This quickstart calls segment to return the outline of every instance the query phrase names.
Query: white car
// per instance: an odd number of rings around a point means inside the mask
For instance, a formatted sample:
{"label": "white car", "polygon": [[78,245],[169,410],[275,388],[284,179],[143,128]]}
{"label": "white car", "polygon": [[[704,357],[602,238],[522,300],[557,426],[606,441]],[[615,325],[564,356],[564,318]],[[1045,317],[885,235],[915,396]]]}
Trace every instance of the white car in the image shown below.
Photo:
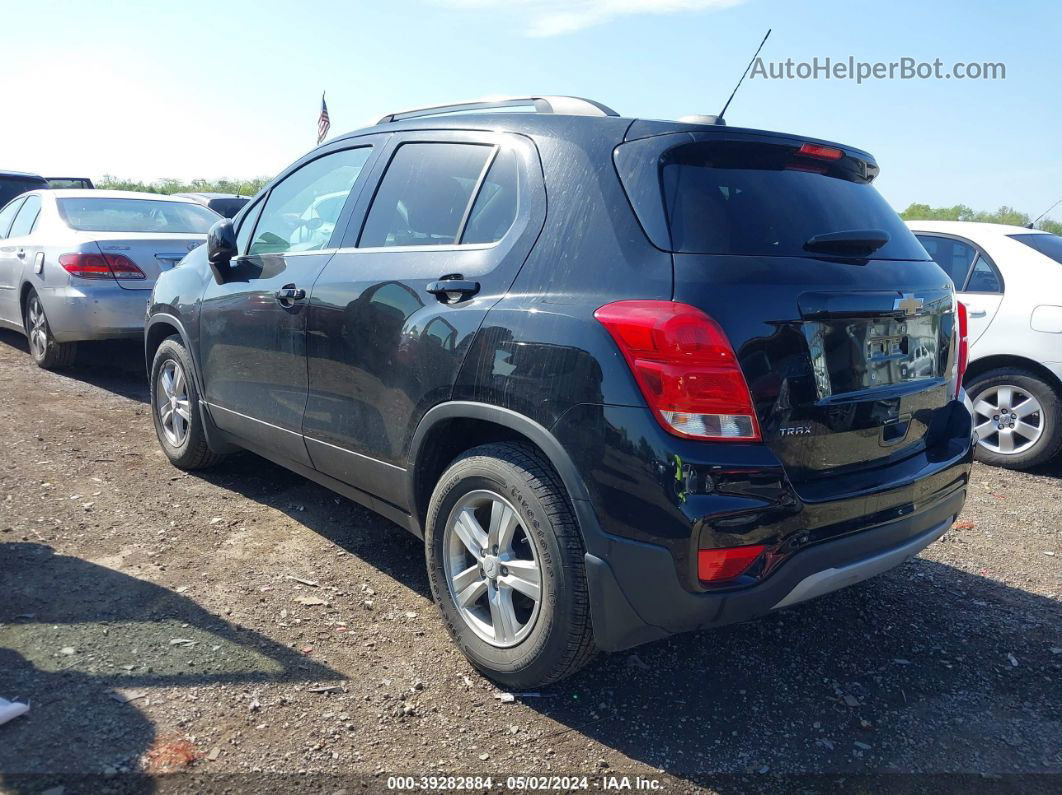
{"label": "white car", "polygon": [[72,365],[78,341],[130,338],[142,338],[147,301],[157,276],[180,261],[192,249],[205,242],[208,230],[222,216],[190,200],[155,194],[102,190],[64,190],[42,189],[21,194],[0,208],[0,326],[25,333],[34,362],[47,370]]}
{"label": "white car", "polygon": [[1048,461],[1062,449],[1062,236],[1018,226],[952,221],[908,221],[908,225],[934,260],[949,274],[968,313],[970,356],[964,384],[974,408],[979,461],[1022,470]]}

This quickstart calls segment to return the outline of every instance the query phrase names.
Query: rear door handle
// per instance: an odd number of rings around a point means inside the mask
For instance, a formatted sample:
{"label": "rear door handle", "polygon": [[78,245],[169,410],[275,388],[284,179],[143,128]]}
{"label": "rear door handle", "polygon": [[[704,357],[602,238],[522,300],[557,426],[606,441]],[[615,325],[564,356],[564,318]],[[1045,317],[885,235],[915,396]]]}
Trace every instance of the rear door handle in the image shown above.
{"label": "rear door handle", "polygon": [[967,307],[968,316],[974,318],[979,318],[987,316],[987,310],[968,306]]}
{"label": "rear door handle", "polygon": [[451,303],[465,299],[479,292],[480,286],[479,282],[458,278],[444,278],[428,284],[426,290],[437,297],[445,303]]}
{"label": "rear door handle", "polygon": [[307,293],[303,289],[295,287],[295,285],[286,285],[275,292],[275,298],[282,303],[298,301],[305,299]]}

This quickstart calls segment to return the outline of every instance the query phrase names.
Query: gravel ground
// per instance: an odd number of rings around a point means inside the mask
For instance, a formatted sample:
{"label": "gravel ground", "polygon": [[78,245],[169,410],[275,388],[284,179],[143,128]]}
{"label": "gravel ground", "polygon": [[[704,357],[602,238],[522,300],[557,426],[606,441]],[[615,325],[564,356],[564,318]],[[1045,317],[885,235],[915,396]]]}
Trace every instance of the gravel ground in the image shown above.
{"label": "gravel ground", "polygon": [[[0,331],[0,697],[31,702],[30,713],[0,727],[0,789],[40,793],[62,780],[67,792],[134,789],[288,789],[298,783],[327,792],[386,788],[388,775],[493,775],[496,788],[510,775],[586,775],[591,790],[638,775],[668,789],[730,791],[798,785],[805,787],[1059,790],[1062,770],[1062,461],[1035,474],[976,467],[965,513],[950,532],[916,559],[875,580],[748,624],[672,639],[599,659],[582,673],[545,691],[506,701],[455,652],[431,603],[419,541],[366,510],[255,456],[241,455],[208,472],[188,476],[169,466],[154,439],[138,345],[94,345],[63,375],[40,371],[29,361],[21,336]],[[147,782],[136,774],[172,771],[187,775]]]}

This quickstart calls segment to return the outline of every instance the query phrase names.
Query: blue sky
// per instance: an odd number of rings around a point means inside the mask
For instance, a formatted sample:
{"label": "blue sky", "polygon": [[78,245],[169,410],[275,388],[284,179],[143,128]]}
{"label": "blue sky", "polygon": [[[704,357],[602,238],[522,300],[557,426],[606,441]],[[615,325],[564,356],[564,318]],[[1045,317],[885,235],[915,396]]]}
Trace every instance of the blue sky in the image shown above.
{"label": "blue sky", "polygon": [[897,2],[750,0],[396,0],[388,2],[243,2],[4,2],[4,72],[0,82],[6,118],[0,125],[0,167],[60,174],[114,175],[141,179],[271,175],[314,145],[321,90],[327,89],[334,134],[349,130],[386,111],[484,95],[558,93],[593,97],[628,115],[661,118],[719,110],[768,26],[774,29],[762,56],[769,61],[810,61],[813,57],[888,62],[907,56],[920,60],[1004,62],[1006,80],[925,81],[747,80],[727,114],[730,124],[780,130],[841,141],[873,152],[882,168],[878,187],[897,209],[913,201],[993,209],[1004,203],[1036,215],[1062,196],[1062,2],[1042,0],[1003,3],[978,0],[901,0]]}

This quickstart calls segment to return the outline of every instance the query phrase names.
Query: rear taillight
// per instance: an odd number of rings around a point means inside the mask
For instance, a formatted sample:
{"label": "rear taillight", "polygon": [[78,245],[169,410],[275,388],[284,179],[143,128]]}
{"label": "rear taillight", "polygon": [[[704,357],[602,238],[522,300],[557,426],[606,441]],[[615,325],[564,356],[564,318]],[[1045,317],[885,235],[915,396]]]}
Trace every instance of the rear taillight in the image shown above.
{"label": "rear taillight", "polygon": [[116,279],[137,279],[141,280],[146,278],[142,270],[132,261],[124,255],[118,254],[106,253],[103,255]]}
{"label": "rear taillight", "polygon": [[958,332],[958,345],[956,398],[961,390],[963,380],[969,361],[968,320],[968,313],[966,305],[961,302],[957,302]]}
{"label": "rear taillight", "polygon": [[59,264],[73,276],[90,279],[105,279],[109,278],[142,280],[146,278],[144,273],[128,258],[120,254],[67,253],[59,256]]}
{"label": "rear taillight", "polygon": [[741,441],[759,441],[760,433],[749,390],[732,347],[718,324],[702,311],[689,305],[669,301],[631,300],[604,305],[595,312],[595,318],[605,326],[622,352],[645,398],[657,419],[666,430],[679,436],[702,439]]}
{"label": "rear taillight", "polygon": [[764,545],[748,545],[748,546],[714,549],[698,549],[698,578],[703,582],[718,582],[732,579],[744,573],[759,557],[765,548]]}

